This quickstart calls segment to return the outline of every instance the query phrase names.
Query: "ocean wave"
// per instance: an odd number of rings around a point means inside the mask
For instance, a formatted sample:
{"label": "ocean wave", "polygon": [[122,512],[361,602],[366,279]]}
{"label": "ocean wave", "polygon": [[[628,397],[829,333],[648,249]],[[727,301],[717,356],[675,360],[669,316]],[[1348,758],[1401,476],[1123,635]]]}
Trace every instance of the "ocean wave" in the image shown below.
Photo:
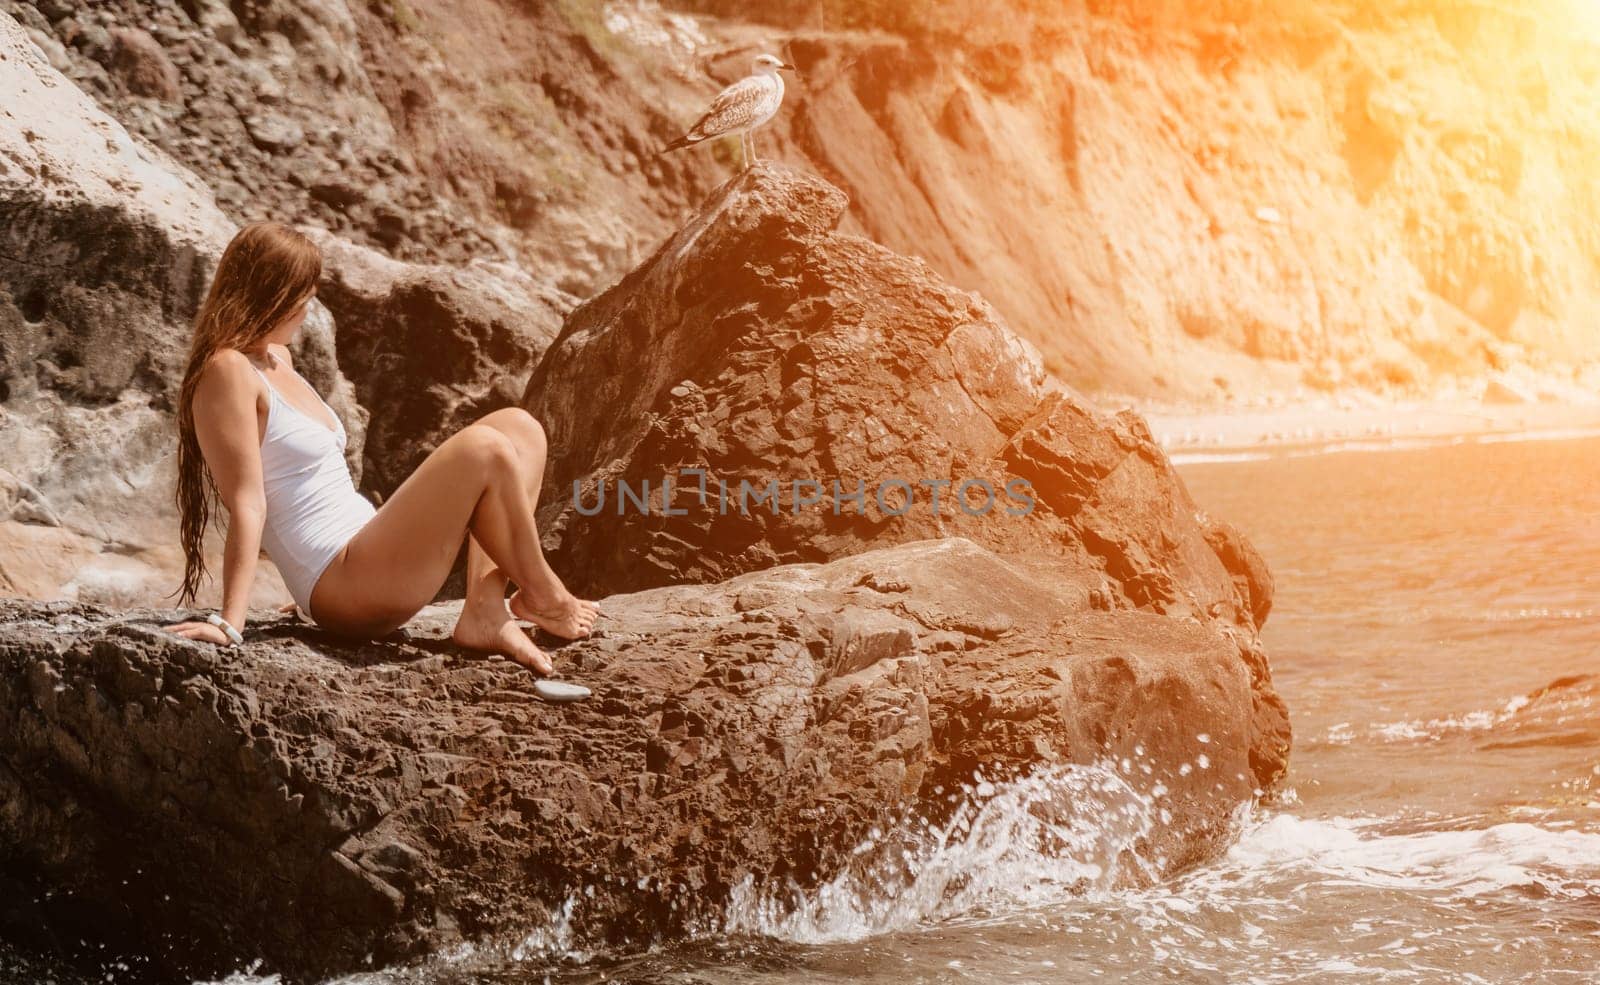
{"label": "ocean wave", "polygon": [[803,944],[849,942],[981,912],[1018,910],[1112,889],[1127,866],[1138,866],[1151,876],[1155,870],[1131,850],[1162,819],[1159,785],[1149,796],[1136,790],[1112,767],[1071,765],[1044,769],[1004,785],[978,781],[952,796],[958,806],[944,822],[912,821],[878,831],[855,849],[851,862],[838,876],[816,888],[802,889],[792,883],[763,887],[748,879],[737,888],[727,909],[723,933],[757,935]]}
{"label": "ocean wave", "polygon": [[1392,437],[1368,439],[1350,439],[1309,446],[1298,446],[1288,449],[1285,457],[1293,458],[1329,454],[1388,452],[1426,449],[1464,444],[1471,439],[1463,434],[1398,438]]}
{"label": "ocean wave", "polygon": [[1174,465],[1251,462],[1269,460],[1273,455],[1266,451],[1220,451],[1218,452],[1168,452],[1168,459]]}
{"label": "ocean wave", "polygon": [[1385,743],[1436,741],[1457,735],[1511,728],[1534,729],[1544,719],[1560,716],[1591,707],[1596,694],[1594,675],[1578,674],[1559,678],[1536,690],[1510,698],[1500,708],[1476,710],[1440,717],[1368,724],[1359,729],[1348,721],[1329,726],[1319,740],[1325,745],[1345,745],[1351,743],[1359,735],[1370,741]]}
{"label": "ocean wave", "polygon": [[[735,888],[727,904],[708,916],[690,936],[701,941],[736,934],[761,937],[782,944],[846,943],[978,914],[1009,913],[1077,898],[1114,897],[1115,889],[1133,869],[1143,882],[1156,877],[1164,860],[1140,858],[1134,845],[1171,816],[1160,804],[1168,791],[1161,783],[1142,793],[1124,776],[1133,768],[1126,762],[1043,767],[1021,778],[993,783],[981,777],[943,794],[946,808],[937,822],[909,815],[875,830],[853,850],[840,874],[820,886],[803,890],[791,881],[763,886],[748,878]],[[581,945],[581,900],[573,898],[556,909],[551,920],[517,939],[456,945],[409,965],[343,976],[322,985],[405,985],[438,982],[457,974],[522,965],[535,969],[587,964],[594,956]],[[255,976],[251,969],[224,980],[194,985],[282,985],[276,976]]]}
{"label": "ocean wave", "polygon": [[1174,465],[1255,462],[1277,457],[1300,458],[1336,454],[1411,451],[1474,444],[1498,444],[1555,441],[1586,440],[1600,437],[1600,428],[1578,427],[1564,427],[1473,433],[1452,432],[1412,436],[1352,436],[1320,441],[1266,441],[1251,449],[1199,450],[1184,452],[1167,451],[1169,459]]}
{"label": "ocean wave", "polygon": [[1380,889],[1444,892],[1456,898],[1475,897],[1510,889],[1532,890],[1546,896],[1574,899],[1600,897],[1600,832],[1510,821],[1483,828],[1395,833],[1382,830],[1395,824],[1392,820],[1351,818],[1308,819],[1280,813],[1248,826],[1223,859],[1180,882],[1177,887],[1189,895],[1196,891],[1237,894],[1241,888],[1289,879],[1302,883],[1309,877]]}
{"label": "ocean wave", "polygon": [[[1423,740],[1437,740],[1452,734],[1488,730],[1509,719],[1530,703],[1530,695],[1521,695],[1511,699],[1499,709],[1469,711],[1461,714],[1427,719],[1416,719],[1387,723],[1366,724],[1361,733],[1369,740],[1380,742],[1405,742]],[[1350,723],[1342,722],[1329,727],[1321,738],[1323,744],[1342,745],[1352,742],[1357,736],[1356,728]]]}
{"label": "ocean wave", "polygon": [[1492,608],[1479,611],[1452,613],[1445,618],[1457,621],[1492,623],[1508,622],[1585,621],[1600,618],[1600,608],[1519,607],[1498,609]]}
{"label": "ocean wave", "polygon": [[1600,428],[1552,428],[1521,431],[1487,433],[1476,437],[1478,443],[1488,444],[1536,441],[1577,440],[1600,437]]}

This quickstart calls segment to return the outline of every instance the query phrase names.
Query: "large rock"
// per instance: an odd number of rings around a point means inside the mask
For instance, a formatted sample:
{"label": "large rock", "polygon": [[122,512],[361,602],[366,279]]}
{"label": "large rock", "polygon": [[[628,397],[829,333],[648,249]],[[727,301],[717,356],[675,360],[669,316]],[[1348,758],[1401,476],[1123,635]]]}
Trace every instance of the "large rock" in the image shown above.
{"label": "large rock", "polygon": [[[835,229],[847,205],[843,193],[814,176],[764,163],[729,184],[637,271],[573,313],[532,377],[524,403],[550,433],[552,449],[540,519],[553,562],[568,581],[598,594],[686,581],[710,581],[788,561],[825,561],[876,546],[957,534],[999,550],[1064,557],[1095,576],[1101,605],[1155,608],[1255,626],[1261,600],[1246,590],[1245,550],[1214,549],[1193,502],[1142,420],[1130,412],[1104,418],[1045,376],[1033,347],[1009,331],[982,299],[944,284],[927,265]],[[778,483],[778,508],[742,492]],[[635,494],[649,484],[649,509],[619,495],[623,484]],[[1034,506],[1023,516],[1024,503],[1006,490],[1023,490]],[[859,505],[843,496],[862,487],[867,493]]]}
{"label": "large rock", "polygon": [[[582,939],[645,943],[718,919],[740,887],[810,886],[838,874],[875,827],[912,815],[936,819],[958,809],[949,798],[980,769],[989,784],[1067,764],[1099,764],[1125,802],[1101,818],[1103,886],[1156,878],[1218,851],[1230,835],[1229,814],[1282,772],[1289,731],[1261,659],[1241,661],[1233,630],[1147,612],[1095,610],[1090,572],[1069,561],[1005,559],[962,538],[887,547],[824,565],[787,565],[710,586],[678,586],[607,599],[601,632],[558,651],[562,674],[595,690],[587,703],[549,706],[534,699],[526,672],[512,665],[467,659],[446,641],[450,609],[427,609],[405,637],[358,645],[259,612],[243,652],[177,640],[156,628],[178,614],[0,600],[0,873],[8,874],[0,914],[13,937],[147,953],[170,974],[210,974],[260,956],[270,969],[310,977],[414,955],[463,939],[519,938],[563,907]],[[1045,824],[1079,825],[1084,806],[1065,793]]]}
{"label": "large rock", "polygon": [[[151,601],[174,590],[181,567],[173,494],[176,436],[172,418],[195,311],[203,298],[212,265],[234,230],[199,180],[155,149],[134,138],[52,68],[12,18],[0,16],[0,180],[0,490],[14,490],[0,497],[0,591],[111,602]],[[358,468],[365,417],[335,362],[332,319],[319,309],[302,335],[296,364],[346,420],[353,464]],[[258,602],[286,596],[272,574],[264,580]],[[220,555],[220,537],[209,548]]]}
{"label": "large rock", "polygon": [[318,294],[338,321],[338,363],[353,381],[359,401],[374,412],[366,435],[363,488],[387,497],[439,443],[483,414],[518,403],[534,366],[575,301],[508,265],[480,262],[458,267],[400,262],[321,230],[311,231],[324,256],[324,279]]}

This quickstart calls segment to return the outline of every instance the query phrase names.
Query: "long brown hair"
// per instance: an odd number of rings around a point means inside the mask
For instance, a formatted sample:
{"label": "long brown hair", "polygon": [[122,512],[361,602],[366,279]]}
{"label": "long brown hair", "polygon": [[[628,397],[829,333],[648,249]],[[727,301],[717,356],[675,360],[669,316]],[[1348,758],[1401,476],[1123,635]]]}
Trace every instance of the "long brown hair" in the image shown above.
{"label": "long brown hair", "polygon": [[319,250],[308,237],[278,222],[260,222],[243,227],[223,251],[207,295],[197,315],[177,407],[178,447],[176,497],[185,562],[184,580],[178,591],[180,605],[194,600],[207,569],[201,544],[218,496],[213,477],[204,460],[195,428],[193,401],[203,371],[214,354],[225,348],[243,349],[258,342],[288,319],[310,297],[320,278],[322,263]]}

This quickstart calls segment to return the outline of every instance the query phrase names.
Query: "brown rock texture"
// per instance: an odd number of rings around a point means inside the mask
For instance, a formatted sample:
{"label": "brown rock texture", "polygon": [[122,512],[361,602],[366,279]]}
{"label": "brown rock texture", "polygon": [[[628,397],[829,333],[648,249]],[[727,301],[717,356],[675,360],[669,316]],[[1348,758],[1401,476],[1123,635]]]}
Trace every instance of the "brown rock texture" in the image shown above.
{"label": "brown rock texture", "polygon": [[1232,807],[1280,775],[1288,748],[1288,724],[1264,671],[1242,659],[1229,631],[1147,612],[1092,609],[1079,567],[1060,560],[1006,559],[962,538],[899,544],[826,564],[777,567],[709,586],[682,586],[608,598],[602,631],[557,653],[563,676],[595,690],[586,703],[541,704],[520,667],[465,658],[448,642],[449,608],[428,609],[401,637],[356,645],[260,612],[242,652],[176,640],[156,628],[176,613],[0,600],[0,868],[12,882],[0,919],[29,941],[84,939],[148,956],[158,970],[194,977],[258,956],[296,980],[414,956],[463,939],[514,939],[569,902],[585,937],[615,943],[665,939],[712,918],[740,882],[810,884],[833,874],[872,827],[914,810],[934,816],[976,768],[998,781],[1044,764],[1107,763],[1172,819],[1118,850],[1112,882],[1139,881],[1206,858],[1226,843]]}
{"label": "brown rock texture", "polygon": [[[206,179],[224,212],[236,222],[272,219],[328,228],[341,237],[409,262],[457,264],[480,258],[522,263],[547,288],[588,295],[636,263],[722,176],[725,165],[708,156],[655,159],[654,152],[677,122],[660,107],[698,98],[689,48],[660,53],[611,36],[598,3],[351,2],[347,0],[127,0],[42,6],[23,0],[0,0],[0,16],[10,15],[53,51],[60,68],[124,124]],[[138,51],[171,67],[176,91],[157,103],[129,82],[114,34],[127,28],[144,35]]]}
{"label": "brown rock texture", "polygon": [[[1011,333],[982,299],[944,284],[927,265],[835,229],[847,205],[842,193],[813,175],[765,163],[731,182],[635,273],[574,312],[532,376],[524,404],[545,426],[553,446],[540,516],[548,552],[565,578],[591,592],[612,593],[683,581],[713,581],[780,562],[829,560],[876,546],[955,534],[1007,553],[1034,553],[1069,558],[1087,572],[1103,607],[1155,607],[1254,627],[1256,596],[1271,594],[1248,576],[1249,549],[1237,534],[1210,534],[1225,550],[1219,556],[1182,483],[1137,415],[1102,416],[1046,377],[1032,346]],[[777,500],[753,498],[776,482]],[[861,503],[842,496],[866,488]]]}
{"label": "brown rock texture", "polygon": [[110,32],[112,43],[111,67],[131,93],[164,101],[173,101],[181,98],[180,75],[160,44],[149,33],[137,28],[119,28]]}
{"label": "brown rock texture", "polygon": [[574,303],[561,293],[541,287],[517,268],[488,263],[459,266],[402,263],[323,231],[311,231],[324,257],[324,276],[318,296],[338,321],[338,359],[363,406],[384,409],[368,424],[361,475],[363,489],[385,498],[444,440],[485,413],[516,404],[538,359],[559,328],[562,316]]}

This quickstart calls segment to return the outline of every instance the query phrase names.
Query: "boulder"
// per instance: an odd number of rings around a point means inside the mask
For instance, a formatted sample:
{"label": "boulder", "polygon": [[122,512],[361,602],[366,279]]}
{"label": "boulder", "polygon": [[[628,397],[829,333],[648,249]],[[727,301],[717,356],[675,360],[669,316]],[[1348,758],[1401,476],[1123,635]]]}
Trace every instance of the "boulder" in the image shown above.
{"label": "boulder", "polygon": [[[1091,819],[1100,847],[1089,851],[1103,887],[1145,883],[1218,852],[1229,840],[1233,809],[1277,780],[1288,750],[1288,726],[1264,665],[1241,659],[1234,629],[1142,611],[1095,609],[1083,568],[1063,558],[1006,558],[961,537],[888,546],[825,564],[789,564],[711,585],[669,587],[608,598],[598,633],[556,651],[559,672],[595,692],[581,704],[541,704],[521,667],[471,658],[448,643],[452,607],[432,607],[390,639],[354,644],[269,613],[254,613],[243,651],[177,639],[157,628],[182,613],[0,599],[0,869],[12,882],[0,915],[14,938],[85,942],[96,955],[141,953],[167,976],[215,975],[252,958],[300,980],[413,957],[462,940],[516,942],[559,912],[584,942],[639,945],[725,922],[732,902],[772,887],[815,887],[870,850],[869,835],[913,816],[937,822],[994,786],[1052,770],[1095,769],[1123,806]],[[1050,814],[1044,824],[1084,823]]]}
{"label": "boulder", "polygon": [[310,230],[324,256],[324,278],[318,293],[338,322],[338,363],[354,383],[357,399],[374,413],[365,436],[364,489],[386,497],[445,439],[486,412],[518,404],[534,366],[574,302],[509,265],[481,261],[461,266],[404,263],[321,230]]}
{"label": "boulder", "polygon": [[534,373],[523,402],[550,435],[551,452],[539,520],[552,562],[570,584],[600,594],[688,581],[714,581],[779,563],[830,560],[875,547],[932,537],[963,536],[1002,552],[1066,558],[1093,580],[1106,607],[1145,607],[1254,626],[1254,603],[1236,576],[1247,551],[1214,551],[1194,503],[1142,419],[1129,412],[1104,417],[1045,374],[1033,346],[1011,332],[981,298],[943,283],[927,265],[836,229],[848,203],[842,191],[809,174],[764,162],[728,184],[636,271],[573,312]]}
{"label": "boulder", "polygon": [[180,73],[160,44],[147,32],[138,28],[119,28],[111,30],[112,46],[111,68],[132,94],[149,97],[166,102],[180,102],[182,93]]}

